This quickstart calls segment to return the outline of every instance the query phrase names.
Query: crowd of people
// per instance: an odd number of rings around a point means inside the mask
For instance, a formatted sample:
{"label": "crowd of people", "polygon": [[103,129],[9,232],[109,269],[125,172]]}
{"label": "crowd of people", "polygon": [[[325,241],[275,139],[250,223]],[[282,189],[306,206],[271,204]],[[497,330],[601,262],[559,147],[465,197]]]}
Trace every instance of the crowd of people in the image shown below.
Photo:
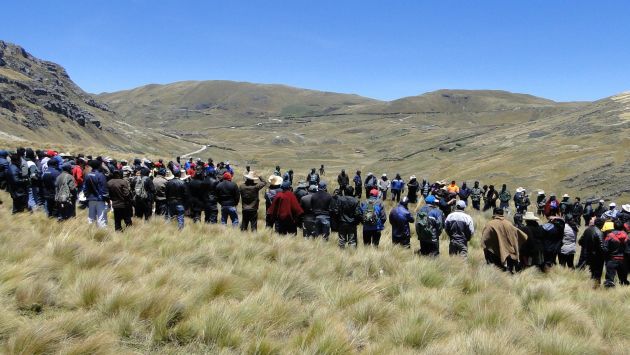
{"label": "crowd of people", "polygon": [[[13,213],[41,210],[60,221],[75,217],[77,208],[87,209],[88,222],[104,229],[108,224],[108,212],[112,209],[115,231],[121,231],[134,224],[134,218],[147,220],[155,216],[176,221],[182,230],[187,219],[206,223],[239,226],[241,230],[256,230],[262,189],[265,208],[265,225],[281,235],[302,233],[304,237],[329,239],[331,232],[337,232],[339,248],[357,247],[360,225],[364,245],[378,247],[385,225],[390,222],[392,244],[411,249],[411,223],[414,227],[420,246],[418,255],[439,256],[440,236],[445,232],[449,239],[449,254],[467,257],[468,244],[475,232],[474,221],[466,211],[469,206],[478,211],[492,211],[493,217],[482,229],[481,245],[487,262],[511,273],[533,266],[545,271],[557,263],[570,268],[588,266],[596,285],[600,285],[604,267],[606,271],[605,286],[615,286],[615,275],[621,284],[628,284],[627,275],[630,264],[630,243],[627,236],[630,226],[630,204],[622,205],[619,210],[613,201],[606,208],[604,200],[587,200],[583,204],[578,196],[572,201],[568,193],[559,198],[539,190],[532,206],[527,189],[519,187],[512,194],[504,183],[498,192],[493,185],[482,185],[476,180],[470,188],[465,181],[460,186],[455,182],[419,180],[412,175],[407,182],[398,173],[391,181],[385,173],[378,177],[370,172],[364,178],[358,170],[352,178],[343,170],[337,175],[337,187],[329,193],[329,185],[323,179],[324,165],[307,173],[304,180],[294,182],[294,173],[291,169],[283,173],[279,165],[266,180],[245,166],[240,186],[234,181],[238,179],[229,161],[217,163],[190,158],[183,163],[179,157],[174,161],[135,159],[131,162],[104,157],[60,154],[55,151],[18,148],[14,152],[0,151],[0,187],[10,192]],[[578,244],[582,247],[578,262],[573,264]],[[391,199],[393,206],[387,214],[386,202]]]}

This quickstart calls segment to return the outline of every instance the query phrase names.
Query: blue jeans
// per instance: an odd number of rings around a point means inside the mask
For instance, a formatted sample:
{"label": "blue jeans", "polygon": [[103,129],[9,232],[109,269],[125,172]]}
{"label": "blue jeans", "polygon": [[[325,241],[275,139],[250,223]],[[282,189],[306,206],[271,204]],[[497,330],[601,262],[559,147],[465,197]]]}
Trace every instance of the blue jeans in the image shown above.
{"label": "blue jeans", "polygon": [[106,228],[107,224],[107,215],[108,209],[106,203],[103,201],[88,201],[88,223],[92,225],[95,221],[99,228]]}
{"label": "blue jeans", "polygon": [[37,202],[38,198],[38,191],[36,187],[29,187],[28,190],[28,208],[32,210],[37,208],[38,204]]}
{"label": "blue jeans", "polygon": [[330,216],[324,215],[320,215],[315,217],[315,231],[317,236],[323,236],[324,240],[328,240],[330,233]]}
{"label": "blue jeans", "polygon": [[236,207],[232,206],[224,206],[226,207],[221,207],[221,224],[226,225],[228,220],[228,216],[231,220],[233,226],[238,226],[239,224],[238,216]]}
{"label": "blue jeans", "polygon": [[169,220],[171,220],[175,218],[177,218],[178,223],[178,227],[180,230],[184,228],[184,219],[185,209],[183,205],[178,203],[169,203],[168,206],[168,214]]}

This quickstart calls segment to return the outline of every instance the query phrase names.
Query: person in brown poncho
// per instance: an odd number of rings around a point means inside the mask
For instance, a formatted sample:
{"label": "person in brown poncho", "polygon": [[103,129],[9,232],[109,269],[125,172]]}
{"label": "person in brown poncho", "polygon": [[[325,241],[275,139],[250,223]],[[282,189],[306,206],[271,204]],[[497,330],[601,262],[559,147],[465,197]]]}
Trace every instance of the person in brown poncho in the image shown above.
{"label": "person in brown poncho", "polygon": [[520,249],[527,240],[527,235],[508,221],[504,219],[502,208],[494,208],[493,219],[485,225],[482,236],[482,245],[487,264],[493,264],[505,271],[513,272],[518,271],[518,262],[520,259]]}

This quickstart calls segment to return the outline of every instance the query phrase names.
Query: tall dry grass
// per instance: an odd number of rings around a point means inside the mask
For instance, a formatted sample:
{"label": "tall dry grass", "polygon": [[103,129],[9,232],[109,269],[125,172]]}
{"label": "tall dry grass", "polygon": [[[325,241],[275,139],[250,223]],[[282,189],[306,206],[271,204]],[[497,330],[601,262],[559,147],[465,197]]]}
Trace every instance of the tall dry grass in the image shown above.
{"label": "tall dry grass", "polygon": [[[76,220],[60,223],[46,219],[41,213],[12,216],[6,204],[0,210],[0,352],[9,354],[212,353],[290,354],[299,353],[346,354],[420,353],[441,354],[466,353],[491,354],[594,354],[627,353],[630,342],[629,288],[591,290],[587,272],[556,268],[546,275],[531,269],[512,277],[484,264],[478,240],[480,231],[475,234],[468,260],[447,256],[447,240],[442,240],[442,254],[438,259],[420,258],[410,251],[391,246],[389,229],[385,232],[379,249],[360,247],[356,250],[339,250],[334,242],[275,236],[266,230],[245,234],[231,228],[188,223],[180,234],[175,225],[156,220],[138,225],[122,233],[88,227],[83,211]],[[474,214],[479,231],[487,216]]]}

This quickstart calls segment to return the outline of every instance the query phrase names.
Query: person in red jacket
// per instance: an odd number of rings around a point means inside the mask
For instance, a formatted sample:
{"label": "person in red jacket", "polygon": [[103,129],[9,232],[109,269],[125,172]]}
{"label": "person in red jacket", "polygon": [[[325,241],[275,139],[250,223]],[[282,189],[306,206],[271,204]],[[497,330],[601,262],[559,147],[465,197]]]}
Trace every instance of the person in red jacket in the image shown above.
{"label": "person in red jacket", "polygon": [[615,273],[618,277],[619,283],[623,285],[628,285],[627,274],[628,272],[625,263],[625,255],[628,242],[628,235],[623,231],[624,227],[622,221],[616,221],[614,224],[614,230],[609,232],[606,236],[603,243],[603,251],[606,257],[606,261],[605,265],[606,269],[605,284],[604,282],[605,287],[614,287]]}
{"label": "person in red jacket", "polygon": [[85,161],[81,158],[77,158],[76,161],[76,165],[73,166],[72,171],[72,175],[75,181],[78,191],[82,191],[84,179],[84,175],[83,171],[85,167]]}
{"label": "person in red jacket", "polygon": [[283,191],[277,193],[266,213],[275,221],[275,229],[277,233],[282,235],[293,234],[297,234],[297,226],[299,219],[304,212],[294,193],[290,190],[291,186],[289,181],[284,181],[281,186]]}

